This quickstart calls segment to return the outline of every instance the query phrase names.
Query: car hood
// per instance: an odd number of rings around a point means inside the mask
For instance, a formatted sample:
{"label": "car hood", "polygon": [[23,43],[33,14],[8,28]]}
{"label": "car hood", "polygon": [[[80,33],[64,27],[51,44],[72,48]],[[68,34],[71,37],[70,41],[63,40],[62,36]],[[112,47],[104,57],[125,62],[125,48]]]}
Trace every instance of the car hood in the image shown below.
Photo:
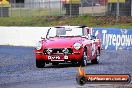
{"label": "car hood", "polygon": [[73,47],[74,43],[79,42],[77,43],[82,43],[84,40],[84,38],[80,37],[58,37],[54,38],[51,38],[47,40],[45,44],[45,48],[69,48]]}

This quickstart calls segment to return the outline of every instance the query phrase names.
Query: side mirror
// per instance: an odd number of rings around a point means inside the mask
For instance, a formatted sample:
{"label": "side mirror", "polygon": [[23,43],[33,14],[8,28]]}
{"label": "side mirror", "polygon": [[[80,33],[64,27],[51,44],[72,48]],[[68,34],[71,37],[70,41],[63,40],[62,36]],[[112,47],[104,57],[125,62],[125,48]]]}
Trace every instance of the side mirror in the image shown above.
{"label": "side mirror", "polygon": [[41,36],[41,39],[46,39],[46,36]]}

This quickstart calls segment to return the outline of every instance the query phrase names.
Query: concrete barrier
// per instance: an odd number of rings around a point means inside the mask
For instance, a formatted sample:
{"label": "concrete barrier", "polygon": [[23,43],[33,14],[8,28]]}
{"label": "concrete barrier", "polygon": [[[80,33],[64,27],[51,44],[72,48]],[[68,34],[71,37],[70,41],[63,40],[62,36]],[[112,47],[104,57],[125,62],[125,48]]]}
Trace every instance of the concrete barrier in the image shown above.
{"label": "concrete barrier", "polygon": [[[23,46],[35,46],[38,41],[41,40],[41,37],[46,35],[47,31],[50,27],[0,27],[0,45],[6,45]],[[98,31],[100,34],[100,38],[102,39],[102,43],[103,49],[115,50],[122,49],[128,50],[132,50],[132,29],[128,29],[114,28],[93,28],[93,34],[94,34]]]}
{"label": "concrete barrier", "polygon": [[46,34],[48,28],[49,30],[49,27],[0,27],[0,45],[6,45],[21,46],[35,46],[36,43],[40,40],[41,40],[41,36],[47,35]]}

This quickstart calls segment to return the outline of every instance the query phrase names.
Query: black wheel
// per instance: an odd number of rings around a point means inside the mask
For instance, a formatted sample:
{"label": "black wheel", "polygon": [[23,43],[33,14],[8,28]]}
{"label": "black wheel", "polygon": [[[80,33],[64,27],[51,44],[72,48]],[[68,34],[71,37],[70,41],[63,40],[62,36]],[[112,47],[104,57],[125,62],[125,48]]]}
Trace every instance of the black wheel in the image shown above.
{"label": "black wheel", "polygon": [[99,64],[100,54],[99,50],[97,50],[96,54],[96,58],[92,60],[91,61],[92,64]]}
{"label": "black wheel", "polygon": [[71,62],[74,67],[77,63],[73,61]]}
{"label": "black wheel", "polygon": [[39,68],[44,68],[45,64],[45,61],[41,60],[36,60],[36,67]]}
{"label": "black wheel", "polygon": [[86,50],[87,52],[86,47],[83,52],[83,54],[81,64],[82,66],[86,66],[87,64],[87,54]]}
{"label": "black wheel", "polygon": [[76,62],[71,62],[73,66],[80,66],[81,65],[81,61],[76,61],[78,62],[74,61]]}
{"label": "black wheel", "polygon": [[52,65],[56,65],[56,66],[60,64],[57,62],[53,62]]}

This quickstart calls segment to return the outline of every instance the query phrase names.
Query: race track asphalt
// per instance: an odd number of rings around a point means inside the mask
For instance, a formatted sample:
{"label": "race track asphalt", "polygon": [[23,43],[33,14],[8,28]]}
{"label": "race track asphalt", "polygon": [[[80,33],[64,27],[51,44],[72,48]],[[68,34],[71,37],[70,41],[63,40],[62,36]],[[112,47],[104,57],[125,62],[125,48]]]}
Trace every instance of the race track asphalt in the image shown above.
{"label": "race track asphalt", "polygon": [[[58,66],[53,66],[50,64],[46,65],[46,67],[44,68],[36,68],[35,63],[34,49],[33,47],[29,47],[11,46],[0,46],[0,88],[121,88],[132,88],[132,84],[87,84],[83,86],[79,86],[76,82],[75,76],[77,72],[78,67],[71,64],[61,64]],[[132,51],[127,51],[123,50],[113,51],[103,50],[101,54],[100,60],[100,64],[96,64],[94,65],[90,63],[85,67],[83,67],[87,73],[88,74],[128,74],[132,75]]]}

